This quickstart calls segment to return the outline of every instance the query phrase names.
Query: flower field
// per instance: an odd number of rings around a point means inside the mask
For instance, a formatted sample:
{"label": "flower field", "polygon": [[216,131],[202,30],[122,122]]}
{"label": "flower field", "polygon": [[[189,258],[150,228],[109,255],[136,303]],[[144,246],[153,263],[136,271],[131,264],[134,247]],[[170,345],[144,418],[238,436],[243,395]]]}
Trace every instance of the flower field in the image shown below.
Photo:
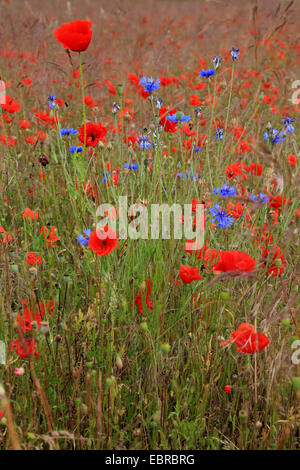
{"label": "flower field", "polygon": [[300,176],[299,159],[300,63],[299,2],[199,0],[110,0],[53,2],[5,0],[0,1],[0,441],[0,450],[297,450],[300,446],[300,311],[299,284]]}

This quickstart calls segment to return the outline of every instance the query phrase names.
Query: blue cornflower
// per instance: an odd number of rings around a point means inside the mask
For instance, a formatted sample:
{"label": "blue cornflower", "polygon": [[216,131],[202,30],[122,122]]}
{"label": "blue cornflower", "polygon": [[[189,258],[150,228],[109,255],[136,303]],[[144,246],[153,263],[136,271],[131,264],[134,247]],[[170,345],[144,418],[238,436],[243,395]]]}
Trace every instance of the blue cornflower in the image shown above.
{"label": "blue cornflower", "polygon": [[216,205],[210,208],[210,212],[213,218],[212,217],[212,222],[216,223],[217,228],[226,228],[231,226],[234,220],[234,218],[227,215],[226,211],[221,210],[219,205],[217,203]]}
{"label": "blue cornflower", "polygon": [[198,146],[197,146],[193,148],[193,150],[195,153],[200,152],[201,152],[204,150]]}
{"label": "blue cornflower", "polygon": [[270,199],[263,193],[261,193],[257,195],[250,194],[252,195],[249,195],[249,199],[255,202],[259,203],[268,202]]}
{"label": "blue cornflower", "polygon": [[215,69],[217,70],[221,64],[222,60],[223,60],[220,56],[216,55],[213,57],[213,61]]}
{"label": "blue cornflower", "polygon": [[148,150],[152,145],[149,141],[147,136],[143,136],[139,138],[138,139],[139,143],[140,141],[140,149],[143,150]]}
{"label": "blue cornflower", "polygon": [[236,194],[236,190],[234,187],[230,187],[230,186],[226,184],[219,188],[213,188],[213,193],[217,195],[219,194],[224,197],[231,196],[235,196]]}
{"label": "blue cornflower", "polygon": [[54,94],[51,94],[48,98],[48,105],[51,110],[55,107],[55,103],[56,97]]}
{"label": "blue cornflower", "polygon": [[69,146],[69,152],[72,154],[76,153],[74,152],[78,153],[82,152],[83,148],[82,150],[82,147],[78,146],[79,147],[75,146],[71,146],[70,148]]}
{"label": "blue cornflower", "polygon": [[144,87],[145,91],[147,91],[151,94],[152,93],[160,88],[160,79],[158,79],[154,80],[151,76],[150,78],[142,77],[140,80],[139,84]]}
{"label": "blue cornflower", "polygon": [[290,133],[291,133],[295,130],[293,125],[290,123],[294,122],[292,118],[288,116],[287,116],[281,121],[285,124],[286,128],[286,131]]}
{"label": "blue cornflower", "polygon": [[177,173],[177,177],[180,179],[184,179],[184,178],[188,179],[191,178],[191,180],[196,180],[194,181],[198,180],[198,175],[199,175],[197,171],[194,175],[191,171],[186,172],[188,173],[181,173],[183,172]]}
{"label": "blue cornflower", "polygon": [[66,135],[67,136],[71,135],[75,135],[79,132],[77,131],[79,130],[71,128],[69,129],[62,128],[61,130],[60,128],[60,134],[62,137]]}
{"label": "blue cornflower", "polygon": [[129,164],[125,163],[124,165],[124,169],[131,170],[137,170],[138,168],[138,164],[136,163]]}
{"label": "blue cornflower", "polygon": [[231,51],[231,55],[234,62],[236,62],[237,61],[239,57],[240,51],[238,48],[234,47],[232,47],[230,53]]}
{"label": "blue cornflower", "polygon": [[278,129],[272,129],[272,128],[262,134],[267,142],[271,142],[273,144],[281,142],[285,140],[286,138],[283,132],[281,131],[280,133]]}
{"label": "blue cornflower", "polygon": [[83,246],[88,245],[89,239],[91,233],[91,229],[85,229],[83,232],[84,236],[81,234],[78,235],[77,239],[79,243]]}
{"label": "blue cornflower", "polygon": [[177,114],[169,115],[168,114],[167,119],[172,122],[187,122],[191,120],[191,116],[189,115],[184,115],[184,113],[179,111],[175,113]]}
{"label": "blue cornflower", "polygon": [[111,177],[111,175],[109,171],[105,171],[107,172],[103,172],[103,174],[104,178],[103,178],[102,182],[105,183],[109,181]]}
{"label": "blue cornflower", "polygon": [[219,140],[223,140],[224,136],[224,129],[220,128],[218,128],[216,132],[216,139]]}
{"label": "blue cornflower", "polygon": [[202,69],[200,73],[200,76],[205,78],[209,78],[211,76],[215,74],[215,70],[213,69],[208,69],[206,70]]}

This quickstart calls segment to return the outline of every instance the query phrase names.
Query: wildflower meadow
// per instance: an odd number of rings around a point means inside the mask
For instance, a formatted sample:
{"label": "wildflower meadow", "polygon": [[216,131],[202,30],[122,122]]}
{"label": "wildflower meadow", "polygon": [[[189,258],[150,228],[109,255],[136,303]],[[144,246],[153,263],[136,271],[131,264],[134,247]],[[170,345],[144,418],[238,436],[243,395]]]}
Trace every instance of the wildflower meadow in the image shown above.
{"label": "wildflower meadow", "polygon": [[299,117],[300,105],[300,1],[220,0],[80,0],[42,2],[37,0],[0,0],[0,450],[99,450],[112,451],[297,450],[300,446],[300,319],[299,310],[300,151]]}

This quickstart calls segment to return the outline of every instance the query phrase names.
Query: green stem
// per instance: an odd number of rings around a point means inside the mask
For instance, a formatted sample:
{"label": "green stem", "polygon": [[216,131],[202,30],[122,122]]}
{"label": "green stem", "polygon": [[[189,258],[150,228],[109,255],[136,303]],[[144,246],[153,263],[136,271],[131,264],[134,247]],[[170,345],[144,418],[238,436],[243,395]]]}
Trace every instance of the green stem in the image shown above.
{"label": "green stem", "polygon": [[83,162],[85,158],[86,142],[86,117],[85,102],[84,83],[83,78],[82,65],[81,54],[79,51],[79,64],[80,72],[81,86],[82,96],[83,114],[84,134],[84,139],[83,158]]}

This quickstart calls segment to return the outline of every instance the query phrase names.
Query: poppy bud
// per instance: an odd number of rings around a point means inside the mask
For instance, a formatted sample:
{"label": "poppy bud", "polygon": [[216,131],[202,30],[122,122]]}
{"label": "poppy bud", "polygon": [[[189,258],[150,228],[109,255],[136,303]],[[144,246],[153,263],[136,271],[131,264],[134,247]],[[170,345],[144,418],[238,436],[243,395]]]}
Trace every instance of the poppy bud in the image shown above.
{"label": "poppy bud", "polygon": [[80,412],[82,416],[83,414],[83,416],[88,414],[88,408],[86,404],[82,403],[80,406]]}
{"label": "poppy bud", "polygon": [[160,347],[161,351],[165,354],[168,354],[170,352],[171,348],[171,347],[168,343],[164,343],[160,345]]}
{"label": "poppy bud", "polygon": [[81,405],[82,401],[83,400],[79,397],[80,398],[75,398],[75,399],[74,402],[75,400],[75,405],[78,407]]}
{"label": "poppy bud", "polygon": [[157,425],[160,421],[160,412],[158,409],[153,415],[152,420],[153,418],[153,420]]}
{"label": "poppy bud", "polygon": [[143,331],[147,331],[148,329],[148,327],[147,322],[142,322],[140,325],[140,326]]}
{"label": "poppy bud", "polygon": [[2,417],[1,421],[0,419],[0,424],[4,426],[6,426],[7,420],[5,417]]}
{"label": "poppy bud", "polygon": [[113,383],[113,379],[110,377],[109,376],[106,380],[107,389],[108,388],[110,388],[111,387]]}
{"label": "poppy bud", "polygon": [[176,119],[179,121],[183,118],[184,114],[182,111],[177,111],[176,114]]}
{"label": "poppy bud", "polygon": [[300,377],[292,377],[291,380],[293,385],[296,390],[300,390]]}
{"label": "poppy bud", "polygon": [[124,119],[127,120],[131,119],[130,118],[130,115],[127,111],[124,115]]}
{"label": "poppy bud", "polygon": [[224,291],[220,293],[220,296],[222,300],[228,300],[229,296],[229,292],[228,291]]}
{"label": "poppy bud", "polygon": [[119,96],[122,96],[123,94],[123,90],[124,92],[123,87],[123,85],[118,85],[117,88],[117,92]]}
{"label": "poppy bud", "polygon": [[35,434],[34,434],[30,432],[28,432],[26,436],[28,440],[35,440],[36,438]]}
{"label": "poppy bud", "polygon": [[22,367],[18,368],[15,368],[14,371],[14,375],[19,376],[23,376],[25,373],[25,369]]}
{"label": "poppy bud", "polygon": [[283,319],[281,323],[282,323],[283,326],[289,326],[290,324],[290,318],[287,318]]}

